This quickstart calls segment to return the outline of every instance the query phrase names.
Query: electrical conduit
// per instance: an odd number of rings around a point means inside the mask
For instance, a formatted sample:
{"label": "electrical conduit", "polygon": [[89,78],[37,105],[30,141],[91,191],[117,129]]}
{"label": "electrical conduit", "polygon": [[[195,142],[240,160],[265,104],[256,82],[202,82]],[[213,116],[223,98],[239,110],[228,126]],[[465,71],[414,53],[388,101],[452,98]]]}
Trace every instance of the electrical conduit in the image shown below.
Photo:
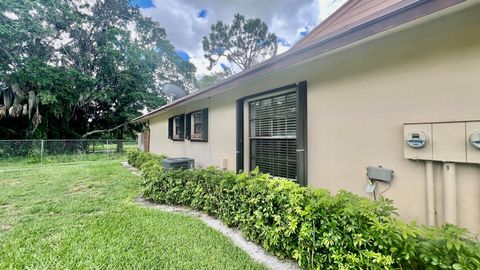
{"label": "electrical conduit", "polygon": [[426,186],[427,208],[427,222],[428,226],[434,226],[436,225],[435,216],[435,206],[434,199],[435,195],[434,188],[433,167],[433,161],[426,160],[428,161],[425,162],[426,168]]}
{"label": "electrical conduit", "polygon": [[443,175],[444,187],[443,185],[444,199],[443,203],[444,207],[444,222],[456,225],[457,224],[456,193],[456,168],[455,163],[451,163],[445,162],[447,163],[443,163]]}

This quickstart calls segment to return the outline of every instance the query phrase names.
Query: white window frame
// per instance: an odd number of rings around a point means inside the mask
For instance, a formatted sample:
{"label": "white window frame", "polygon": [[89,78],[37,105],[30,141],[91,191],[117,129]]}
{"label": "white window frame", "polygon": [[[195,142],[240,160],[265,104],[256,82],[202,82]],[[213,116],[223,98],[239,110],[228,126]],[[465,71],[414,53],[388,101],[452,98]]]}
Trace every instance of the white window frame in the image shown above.
{"label": "white window frame", "polygon": [[[203,138],[203,127],[204,121],[203,117],[203,113],[200,109],[200,111],[198,111],[191,113],[191,132],[190,136],[191,140],[202,140]],[[198,133],[195,132],[195,128],[196,124],[199,124],[200,126],[200,132]],[[195,116],[200,116],[198,117],[202,120],[201,121],[200,123],[196,123],[195,118]]]}
{"label": "white window frame", "polygon": [[[185,127],[178,126],[181,122],[181,117],[183,116],[177,116],[173,118],[173,139],[179,140],[181,139],[180,135],[177,131],[177,125],[178,127],[178,128],[184,131]],[[177,123],[177,119],[178,121],[180,123]]]}

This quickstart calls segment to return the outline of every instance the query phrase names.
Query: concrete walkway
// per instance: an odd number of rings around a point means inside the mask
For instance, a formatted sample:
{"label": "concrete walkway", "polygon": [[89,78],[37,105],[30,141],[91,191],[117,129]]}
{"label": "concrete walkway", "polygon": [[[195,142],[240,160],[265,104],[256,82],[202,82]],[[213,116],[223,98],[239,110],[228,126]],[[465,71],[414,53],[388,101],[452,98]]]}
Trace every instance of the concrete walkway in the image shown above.
{"label": "concrete walkway", "polygon": [[[186,207],[165,205],[153,203],[144,199],[143,197],[138,197],[135,202],[144,207],[152,208],[167,212],[184,214],[198,218],[212,228],[220,232],[226,236],[238,247],[247,253],[251,258],[273,270],[296,270],[301,268],[295,262],[289,261],[281,260],[265,251],[262,247],[246,239],[243,235],[240,230],[226,226],[224,223],[217,219],[202,212],[193,210]],[[123,161],[122,165],[137,175],[140,175],[139,170],[131,166],[127,163]]]}

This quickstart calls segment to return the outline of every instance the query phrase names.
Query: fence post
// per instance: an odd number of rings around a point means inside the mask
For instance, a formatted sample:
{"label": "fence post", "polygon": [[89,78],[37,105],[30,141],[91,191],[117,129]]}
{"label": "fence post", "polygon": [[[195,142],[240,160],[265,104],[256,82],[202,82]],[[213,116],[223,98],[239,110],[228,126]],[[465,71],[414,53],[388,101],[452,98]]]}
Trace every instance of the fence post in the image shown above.
{"label": "fence post", "polygon": [[107,144],[106,154],[108,157],[109,145],[109,141],[107,138],[106,144]]}
{"label": "fence post", "polygon": [[42,138],[41,143],[41,164],[43,164],[43,160],[44,146],[44,141]]}

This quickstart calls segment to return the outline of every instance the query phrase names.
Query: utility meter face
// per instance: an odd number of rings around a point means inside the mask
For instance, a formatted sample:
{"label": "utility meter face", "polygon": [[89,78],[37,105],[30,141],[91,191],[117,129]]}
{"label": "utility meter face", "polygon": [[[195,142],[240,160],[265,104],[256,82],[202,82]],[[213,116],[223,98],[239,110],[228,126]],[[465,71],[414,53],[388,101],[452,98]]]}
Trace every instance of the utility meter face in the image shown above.
{"label": "utility meter face", "polygon": [[429,140],[428,135],[423,132],[419,131],[415,131],[417,132],[410,132],[407,136],[406,141],[407,145],[408,145],[413,148],[422,148],[426,146]]}
{"label": "utility meter face", "polygon": [[480,130],[477,130],[470,135],[469,140],[470,144],[474,147],[478,149],[480,149]]}

